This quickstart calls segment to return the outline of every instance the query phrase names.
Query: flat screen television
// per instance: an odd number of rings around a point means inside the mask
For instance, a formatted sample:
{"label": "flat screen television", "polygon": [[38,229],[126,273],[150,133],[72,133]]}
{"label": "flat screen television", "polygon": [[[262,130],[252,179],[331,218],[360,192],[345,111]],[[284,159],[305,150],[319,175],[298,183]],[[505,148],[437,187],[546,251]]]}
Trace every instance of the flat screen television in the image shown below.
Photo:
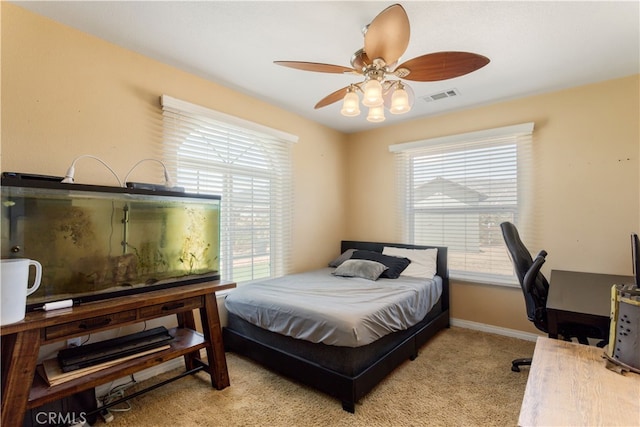
{"label": "flat screen television", "polygon": [[143,188],[130,188],[61,183],[62,177],[48,177],[15,173],[3,173],[1,184],[1,258],[27,258],[39,261],[43,268],[40,288],[27,298],[27,310],[41,308],[44,303],[68,299],[80,303],[158,289],[219,279],[220,213],[220,196],[187,193],[150,185]]}

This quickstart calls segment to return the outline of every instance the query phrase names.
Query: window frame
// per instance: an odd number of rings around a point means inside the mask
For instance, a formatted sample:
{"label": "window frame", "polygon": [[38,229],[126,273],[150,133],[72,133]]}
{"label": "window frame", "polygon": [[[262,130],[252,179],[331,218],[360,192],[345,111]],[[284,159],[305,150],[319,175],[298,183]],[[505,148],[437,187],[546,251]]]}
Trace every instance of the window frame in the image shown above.
{"label": "window frame", "polygon": [[[514,223],[525,230],[524,234],[528,233],[529,224],[531,157],[531,147],[534,124],[530,122],[517,125],[503,127],[391,145],[388,150],[396,156],[396,162],[398,221],[398,235],[404,242],[416,244],[416,213],[420,210],[427,212],[428,208],[416,209],[414,197],[416,169],[412,163],[413,159],[423,156],[435,155],[436,151],[443,153],[473,150],[482,146],[486,147],[515,145],[517,203],[511,206],[506,205],[496,210],[493,206],[466,207],[462,206],[447,208],[443,207],[431,208],[434,213],[441,215],[448,210],[452,212],[470,213],[475,210],[480,216],[482,212],[495,212],[498,216],[502,213],[512,212]],[[468,282],[499,285],[513,287],[520,286],[513,272],[509,275],[469,270],[451,270],[451,278]],[[428,244],[448,246],[452,254],[451,242],[434,240]],[[504,247],[505,257],[509,258],[505,247]],[[465,243],[467,238],[466,234],[461,232],[460,236],[464,234]],[[500,265],[506,266],[503,259]],[[504,246],[504,242],[500,239],[500,244]],[[467,224],[465,217],[463,226]],[[481,230],[477,229],[480,237]],[[470,253],[466,249],[463,253]],[[508,267],[512,267],[509,261]]]}
{"label": "window frame", "polygon": [[[222,278],[240,283],[288,274],[290,268],[291,248],[291,232],[293,216],[292,158],[291,145],[299,140],[297,136],[162,94],[160,100],[163,112],[163,127],[162,150],[167,167],[176,178],[177,185],[185,187],[188,192],[212,193],[202,190],[202,186],[218,187],[215,193],[221,196],[220,235],[220,265]],[[269,257],[267,273],[262,275],[255,270],[256,248],[253,238],[253,226],[265,230],[265,224],[257,225],[261,219],[269,222],[268,231],[260,241],[262,245],[269,241],[262,254]],[[251,244],[245,248],[248,252],[247,276],[239,276],[241,268],[237,261],[237,244],[233,237],[246,236]],[[235,224],[238,212],[243,212],[251,217],[249,225]],[[180,152],[188,141],[191,146],[188,155],[181,158]],[[241,228],[244,233],[233,233]],[[224,152],[225,144],[230,153]],[[242,185],[242,193],[237,186]]]}

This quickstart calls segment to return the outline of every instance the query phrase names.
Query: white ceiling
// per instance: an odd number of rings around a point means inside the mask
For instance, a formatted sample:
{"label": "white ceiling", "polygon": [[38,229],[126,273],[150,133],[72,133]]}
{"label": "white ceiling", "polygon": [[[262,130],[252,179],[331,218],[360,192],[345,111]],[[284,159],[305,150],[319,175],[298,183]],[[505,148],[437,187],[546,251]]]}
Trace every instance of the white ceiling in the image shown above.
{"label": "white ceiling", "polygon": [[[640,73],[640,3],[636,1],[615,2],[607,1],[570,2],[478,1],[402,1],[411,23],[411,37],[408,49],[400,62],[428,53],[439,51],[467,51],[487,56],[491,61],[486,67],[465,76],[438,82],[409,82],[417,98],[411,113],[397,116],[387,113],[387,120],[379,125],[366,122],[364,110],[356,119],[340,116],[340,101],[317,111],[312,107],[329,93],[360,80],[354,75],[330,74],[302,71],[274,65],[273,60],[297,60],[349,66],[350,56],[364,44],[361,29],[392,2],[370,1],[285,1],[197,1],[108,1],[12,1],[22,7],[113,43],[294,112],[338,130],[349,133],[413,119]],[[428,103],[420,98],[449,89],[456,89],[460,96]]]}

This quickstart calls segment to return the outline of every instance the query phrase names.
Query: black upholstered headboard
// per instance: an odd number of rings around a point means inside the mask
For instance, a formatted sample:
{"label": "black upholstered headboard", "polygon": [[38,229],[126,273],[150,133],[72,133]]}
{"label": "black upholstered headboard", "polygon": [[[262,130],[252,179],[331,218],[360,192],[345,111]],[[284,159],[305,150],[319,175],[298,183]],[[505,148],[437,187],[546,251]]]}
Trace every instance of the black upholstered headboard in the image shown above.
{"label": "black upholstered headboard", "polygon": [[358,241],[342,241],[340,254],[349,249],[368,250],[382,253],[384,246],[396,247],[410,249],[429,249],[434,248],[438,249],[436,274],[442,278],[443,284],[443,291],[442,296],[443,304],[443,308],[449,308],[449,276],[447,254],[447,247],[437,246],[413,245],[409,244],[393,243],[370,242]]}

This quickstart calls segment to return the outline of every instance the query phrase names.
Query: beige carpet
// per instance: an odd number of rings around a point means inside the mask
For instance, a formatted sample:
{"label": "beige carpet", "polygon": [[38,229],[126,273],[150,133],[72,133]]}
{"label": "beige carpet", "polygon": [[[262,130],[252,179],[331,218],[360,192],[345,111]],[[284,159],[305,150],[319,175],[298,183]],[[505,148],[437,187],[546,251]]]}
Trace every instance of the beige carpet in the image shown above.
{"label": "beige carpet", "polygon": [[[510,371],[510,360],[519,357],[527,357],[533,353],[535,343],[456,327],[452,327],[439,333],[422,348],[419,357],[400,366],[356,405],[356,414],[344,412],[338,400],[270,372],[247,359],[228,352],[227,357],[231,386],[221,391],[212,389],[206,375],[202,372],[181,379],[133,399],[131,412],[115,413],[115,419],[108,426],[400,426],[516,426],[529,368],[517,373]],[[140,384],[146,386],[163,379],[162,375]]]}

